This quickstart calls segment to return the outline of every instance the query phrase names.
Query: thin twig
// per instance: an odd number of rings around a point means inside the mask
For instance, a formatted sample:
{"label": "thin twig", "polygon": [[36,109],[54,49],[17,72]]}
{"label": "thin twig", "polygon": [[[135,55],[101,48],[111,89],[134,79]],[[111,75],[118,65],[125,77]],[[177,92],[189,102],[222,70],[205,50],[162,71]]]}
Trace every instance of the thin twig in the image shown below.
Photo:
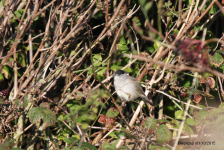
{"label": "thin twig", "polygon": [[191,95],[192,97],[194,87],[196,82],[196,78],[198,74],[197,72],[194,73],[194,77],[193,81],[190,95],[188,99],[186,107],[183,115],[183,119],[180,126],[178,134],[176,139],[172,150],[175,150],[177,146],[181,133],[185,122],[187,113],[190,105],[191,99]]}

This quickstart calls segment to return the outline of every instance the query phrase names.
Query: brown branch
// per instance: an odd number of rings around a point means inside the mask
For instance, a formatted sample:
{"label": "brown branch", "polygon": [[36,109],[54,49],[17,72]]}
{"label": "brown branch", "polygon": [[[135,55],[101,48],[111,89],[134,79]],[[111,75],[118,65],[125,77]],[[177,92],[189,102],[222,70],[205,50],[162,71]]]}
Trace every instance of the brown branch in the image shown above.
{"label": "brown branch", "polygon": [[113,22],[117,16],[122,6],[125,1],[126,0],[121,0],[121,1],[118,6],[115,13],[114,14],[108,23],[108,24],[105,25],[105,27],[98,37],[95,41],[94,43],[98,42],[98,41],[103,35],[107,30]]}
{"label": "brown branch", "polygon": [[[222,77],[224,80],[224,74],[220,73],[221,72],[216,71],[204,66],[197,66],[197,68],[193,67],[185,66],[184,64],[178,65],[167,64],[167,69],[172,69],[174,71],[179,72],[187,70],[194,72],[201,72],[199,73],[208,72],[214,74],[214,75]],[[159,60],[150,59],[152,58],[147,58],[140,56],[136,55],[132,55],[132,57],[132,58],[136,58],[142,61],[149,62],[151,66],[155,64],[162,66],[165,66],[166,63],[158,61]],[[130,57],[131,55],[127,54],[124,54],[125,57]]]}
{"label": "brown branch", "polygon": [[192,26],[195,26],[206,14],[211,8],[213,5],[217,0],[213,0],[204,12],[195,22]]}

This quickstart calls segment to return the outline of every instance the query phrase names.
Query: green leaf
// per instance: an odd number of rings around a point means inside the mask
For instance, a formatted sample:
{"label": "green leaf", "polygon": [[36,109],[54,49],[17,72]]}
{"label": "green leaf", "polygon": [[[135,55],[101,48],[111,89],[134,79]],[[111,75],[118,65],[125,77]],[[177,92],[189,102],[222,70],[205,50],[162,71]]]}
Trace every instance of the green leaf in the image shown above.
{"label": "green leaf", "polygon": [[179,86],[183,86],[187,88],[191,85],[192,78],[188,78],[188,79],[181,78],[181,79],[177,81],[181,81],[179,82]]}
{"label": "green leaf", "polygon": [[120,42],[116,45],[118,45],[118,51],[122,53],[126,53],[128,50],[127,43],[123,35],[120,37]]}
{"label": "green leaf", "polygon": [[140,22],[139,18],[135,17],[131,20],[134,22],[136,22],[137,26],[141,26],[141,22]]}
{"label": "green leaf", "polygon": [[221,110],[217,108],[213,108],[209,113],[210,116],[213,117],[217,117],[218,114],[222,113],[222,110]]}
{"label": "green leaf", "polygon": [[209,11],[210,14],[213,14],[217,12],[218,11],[218,7],[216,5],[212,5],[212,6]]}
{"label": "green leaf", "polygon": [[9,79],[11,76],[9,69],[9,67],[8,66],[4,66],[2,70],[2,73],[6,79]]}
{"label": "green leaf", "polygon": [[[65,138],[64,141],[70,145],[78,145],[79,143],[78,139],[74,137],[69,137],[71,138]],[[97,148],[89,143],[85,142],[82,142],[81,148],[86,148],[92,150],[97,150]]]}
{"label": "green leaf", "polygon": [[146,129],[148,129],[148,133],[146,133],[150,135],[151,134],[156,130],[157,120],[153,118],[149,117],[145,119],[142,121],[142,127]]}
{"label": "green leaf", "polygon": [[[109,134],[110,137],[117,139],[119,138],[119,136],[117,136],[117,133],[120,134],[120,132],[117,132],[116,130],[114,131]],[[122,132],[123,133],[123,132]],[[116,133],[116,134],[115,134]]]}
{"label": "green leaf", "polygon": [[220,53],[216,52],[213,56],[209,55],[210,60],[212,64],[218,67],[222,64],[224,60]]}
{"label": "green leaf", "polygon": [[[35,44],[32,44],[32,49],[35,50],[39,47]],[[28,45],[29,46],[25,47],[28,52],[30,50],[30,46]]]}
{"label": "green leaf", "polygon": [[156,49],[159,47],[158,43],[155,42],[153,45],[155,50]]}
{"label": "green leaf", "polygon": [[14,12],[17,17],[20,18],[21,18],[22,15],[24,11],[24,9],[20,9],[22,10],[17,10]]}
{"label": "green leaf", "polygon": [[175,119],[179,119],[182,120],[183,118],[183,111],[181,110],[179,110],[175,112]]}
{"label": "green leaf", "polygon": [[[104,140],[102,146],[102,150],[106,150],[112,148],[108,141]],[[116,149],[116,147],[113,148]]]}
{"label": "green leaf", "polygon": [[78,139],[74,137],[72,137],[66,138],[68,137],[64,138],[64,141],[70,145],[74,143],[72,142],[78,141]]}
{"label": "green leaf", "polygon": [[98,149],[94,146],[87,142],[83,142],[81,147],[86,148],[90,150],[96,150]]}
{"label": "green leaf", "polygon": [[146,3],[144,7],[145,11],[148,12],[148,10],[153,6],[151,5],[153,4],[151,0],[150,2]]}
{"label": "green leaf", "polygon": [[147,50],[151,53],[152,53],[156,50],[152,47],[148,47]]}
{"label": "green leaf", "polygon": [[132,72],[132,69],[128,67],[123,70],[128,73]]}
{"label": "green leaf", "polygon": [[[116,144],[118,143],[119,139],[110,144],[109,143],[108,141],[104,140],[102,146],[102,150],[115,150],[116,148]],[[122,146],[118,149],[121,150],[128,150],[130,149],[124,146]]]}
{"label": "green leaf", "polygon": [[37,123],[41,118],[41,109],[38,107],[34,107],[34,108],[30,110],[29,114],[29,118],[30,122],[34,124],[35,123]]}
{"label": "green leaf", "polygon": [[15,102],[15,106],[19,106],[19,99],[15,99],[14,102]]}
{"label": "green leaf", "polygon": [[54,113],[49,109],[48,108],[40,107],[42,114],[44,122],[48,123],[50,125],[54,125],[56,121],[56,117]]}
{"label": "green leaf", "polygon": [[[102,56],[99,54],[95,54],[93,57],[93,62],[94,66],[99,66],[101,64],[102,60]],[[94,63],[97,62],[96,64]]]}
{"label": "green leaf", "polygon": [[114,133],[116,136],[120,138],[120,137],[124,137],[127,136],[128,132],[127,135],[125,131],[127,129],[122,129],[121,127],[121,131],[116,131],[115,129]]}
{"label": "green leaf", "polygon": [[165,3],[165,7],[168,7],[172,5],[172,2],[167,3],[166,1]]}
{"label": "green leaf", "polygon": [[98,75],[103,76],[107,68],[108,67],[99,67],[99,71],[97,73]]}
{"label": "green leaf", "polygon": [[21,106],[24,107],[26,107],[27,106],[29,101],[30,101],[32,96],[30,95],[32,94],[27,94],[24,98],[24,100]]}
{"label": "green leaf", "polygon": [[106,116],[113,118],[117,117],[119,113],[119,111],[115,108],[113,107],[111,108],[107,111]]}
{"label": "green leaf", "polygon": [[187,118],[186,121],[187,124],[193,126],[197,123],[191,118]]}
{"label": "green leaf", "polygon": [[191,135],[195,134],[194,133],[191,127],[190,127],[186,124],[184,124],[183,129],[185,131]]}
{"label": "green leaf", "polygon": [[193,28],[194,32],[198,31],[201,27],[202,24],[200,22],[198,26],[196,24]]}
{"label": "green leaf", "polygon": [[4,77],[2,73],[0,73],[0,82],[4,81]]}
{"label": "green leaf", "polygon": [[160,125],[156,131],[155,135],[156,137],[156,141],[161,144],[167,144],[171,141],[172,137],[172,134],[166,125]]}
{"label": "green leaf", "polygon": [[167,12],[168,17],[169,16],[172,16],[172,13],[171,12]]}
{"label": "green leaf", "polygon": [[166,108],[170,111],[174,111],[176,109],[172,106],[166,106]]}
{"label": "green leaf", "polygon": [[122,66],[114,65],[113,64],[110,68],[110,70],[116,71],[122,69]]}
{"label": "green leaf", "polygon": [[120,42],[118,44],[126,45],[127,43],[123,35],[121,35],[120,38]]}
{"label": "green leaf", "polygon": [[199,122],[203,119],[204,119],[208,116],[208,112],[203,110],[199,110],[197,117],[196,116],[196,121],[200,121]]}
{"label": "green leaf", "polygon": [[146,0],[139,0],[139,4],[143,6],[145,4]]}

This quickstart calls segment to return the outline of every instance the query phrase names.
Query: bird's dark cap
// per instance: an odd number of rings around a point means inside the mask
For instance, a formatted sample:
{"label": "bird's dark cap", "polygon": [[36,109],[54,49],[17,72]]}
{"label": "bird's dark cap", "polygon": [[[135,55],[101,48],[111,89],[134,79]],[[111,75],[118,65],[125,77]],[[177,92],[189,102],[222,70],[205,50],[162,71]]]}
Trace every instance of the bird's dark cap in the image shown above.
{"label": "bird's dark cap", "polygon": [[114,75],[118,75],[125,74],[125,71],[121,70],[117,70]]}

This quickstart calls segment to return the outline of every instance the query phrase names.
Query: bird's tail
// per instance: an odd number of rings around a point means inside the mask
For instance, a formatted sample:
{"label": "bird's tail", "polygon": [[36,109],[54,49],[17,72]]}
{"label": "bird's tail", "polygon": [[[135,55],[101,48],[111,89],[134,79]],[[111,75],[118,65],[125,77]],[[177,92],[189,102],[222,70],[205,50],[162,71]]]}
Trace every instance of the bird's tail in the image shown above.
{"label": "bird's tail", "polygon": [[154,104],[145,96],[144,95],[143,99],[146,103],[147,102],[152,106],[154,106]]}

